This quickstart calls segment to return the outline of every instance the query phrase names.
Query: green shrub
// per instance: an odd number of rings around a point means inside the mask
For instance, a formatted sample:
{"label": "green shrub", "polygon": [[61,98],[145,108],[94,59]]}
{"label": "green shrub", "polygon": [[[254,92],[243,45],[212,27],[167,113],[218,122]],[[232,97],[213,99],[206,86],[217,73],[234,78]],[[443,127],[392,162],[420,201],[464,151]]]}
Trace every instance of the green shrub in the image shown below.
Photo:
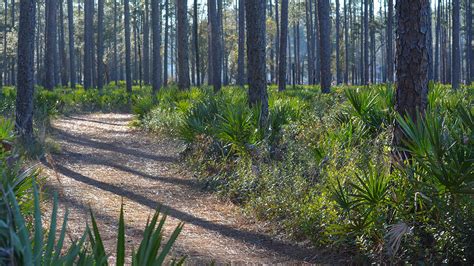
{"label": "green shrub", "polygon": [[[68,214],[67,209],[61,224],[59,224],[57,197],[54,198],[49,227],[45,234],[43,227],[42,217],[37,186],[33,184],[34,209],[31,233],[27,222],[19,206],[18,201],[11,188],[4,192],[0,198],[1,206],[7,208],[5,214],[0,217],[0,263],[6,265],[108,265],[107,257],[98,226],[91,211],[91,219],[92,229],[88,226],[82,237],[78,240],[74,240],[64,252],[63,248],[67,230]],[[166,220],[166,216],[159,218],[160,212],[156,211],[152,218],[145,228],[143,238],[136,252],[132,253],[132,265],[162,265],[168,257],[171,249],[182,229],[184,224],[179,224],[170,237],[166,244],[163,243],[163,227]],[[124,213],[122,204],[117,235],[116,265],[124,265],[125,259],[125,232]],[[172,264],[182,265],[184,258]],[[56,230],[60,227],[59,235]]]}

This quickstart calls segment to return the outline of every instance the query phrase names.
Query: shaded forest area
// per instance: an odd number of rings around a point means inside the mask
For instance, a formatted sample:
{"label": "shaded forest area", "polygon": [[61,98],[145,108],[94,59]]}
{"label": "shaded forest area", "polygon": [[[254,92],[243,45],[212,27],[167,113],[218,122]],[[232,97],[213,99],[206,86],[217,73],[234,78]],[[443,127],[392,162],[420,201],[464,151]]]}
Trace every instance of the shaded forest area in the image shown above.
{"label": "shaded forest area", "polygon": [[[140,245],[133,248],[125,243],[124,203],[116,202],[119,211],[115,251],[102,241],[101,226],[91,208],[84,236],[65,242],[68,218],[58,216],[59,201],[66,196],[45,189],[55,176],[42,176],[41,167],[61,173],[53,161],[66,157],[65,147],[58,144],[58,135],[65,135],[55,125],[56,120],[76,114],[104,112],[109,114],[132,113],[137,140],[150,133],[174,145],[182,145],[178,167],[192,174],[201,190],[211,191],[238,206],[246,216],[262,224],[271,235],[313,250],[299,262],[473,264],[474,228],[474,56],[472,0],[460,0],[192,0],[83,0],[5,1],[0,9],[1,62],[0,75],[0,152],[2,180],[0,190],[0,262],[8,265],[107,264],[186,264],[186,258],[172,251],[186,231],[181,222],[173,232],[164,232],[165,216],[158,212],[140,226],[145,227]],[[95,172],[90,178],[100,178],[103,173]],[[209,256],[210,260],[221,262],[222,258]]]}

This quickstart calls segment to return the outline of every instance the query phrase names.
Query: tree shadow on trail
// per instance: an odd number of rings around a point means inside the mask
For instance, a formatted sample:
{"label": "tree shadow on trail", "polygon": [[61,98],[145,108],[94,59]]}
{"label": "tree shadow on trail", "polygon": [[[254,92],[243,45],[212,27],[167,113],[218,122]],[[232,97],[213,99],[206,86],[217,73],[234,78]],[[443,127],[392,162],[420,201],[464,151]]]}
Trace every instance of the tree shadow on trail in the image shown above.
{"label": "tree shadow on trail", "polygon": [[148,174],[132,168],[125,165],[113,162],[112,158],[107,158],[104,156],[100,157],[89,154],[82,154],[69,151],[63,151],[62,155],[73,161],[77,163],[82,163],[92,165],[99,165],[108,167],[138,176],[149,180],[172,184],[181,186],[185,186],[191,189],[200,190],[198,181],[190,179],[167,177]]}
{"label": "tree shadow on trail", "polygon": [[81,174],[61,165],[57,165],[56,170],[63,175],[83,183],[117,195],[128,199],[155,210],[159,205],[170,216],[182,221],[188,224],[192,224],[217,233],[224,236],[238,240],[244,243],[254,245],[260,248],[281,254],[291,259],[307,261],[314,257],[317,253],[315,250],[294,245],[289,244],[282,241],[272,239],[270,236],[253,232],[243,231],[236,229],[226,225],[218,224],[205,220],[174,208],[121,187],[96,180]]}
{"label": "tree shadow on trail", "polygon": [[[107,122],[98,120],[82,118],[74,116],[67,116],[65,117],[69,120],[77,120],[87,122],[95,123],[99,124],[103,124],[115,126],[126,126],[126,124],[115,123],[111,122]],[[130,120],[131,119],[118,119],[116,118],[112,120],[114,121],[121,122],[126,122]]]}
{"label": "tree shadow on trail", "polygon": [[97,149],[129,155],[139,158],[143,158],[157,161],[166,162],[176,162],[177,158],[169,156],[156,155],[134,149],[123,147],[113,143],[108,143],[90,139],[85,137],[73,135],[65,131],[58,128],[54,128],[59,138],[64,140],[68,142],[92,148]]}

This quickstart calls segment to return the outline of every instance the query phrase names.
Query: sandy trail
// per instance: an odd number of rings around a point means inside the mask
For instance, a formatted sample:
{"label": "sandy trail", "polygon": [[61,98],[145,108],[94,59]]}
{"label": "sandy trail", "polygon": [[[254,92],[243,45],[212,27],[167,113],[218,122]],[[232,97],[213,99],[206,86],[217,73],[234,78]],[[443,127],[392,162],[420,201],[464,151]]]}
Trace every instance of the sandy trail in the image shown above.
{"label": "sandy trail", "polygon": [[213,261],[220,264],[302,264],[306,261],[320,260],[314,251],[287,243],[270,236],[258,223],[254,223],[239,212],[238,208],[201,189],[199,184],[192,179],[190,174],[179,168],[179,157],[180,143],[171,140],[159,138],[130,127],[129,124],[133,117],[127,114],[88,114],[61,118],[53,121],[54,139],[61,145],[61,152],[53,157],[54,167],[48,164],[44,166],[48,179],[47,186],[60,192],[60,202],[70,210],[69,232],[74,238],[80,235],[88,218],[89,205],[98,219],[106,247],[110,254],[114,254],[120,202],[123,198],[127,228],[127,248],[137,247],[144,227],[149,216],[157,206],[162,206],[169,216],[165,232],[166,236],[170,234],[179,221],[183,221],[186,225],[173,251],[176,256],[185,254],[188,258],[187,264],[207,264]]}

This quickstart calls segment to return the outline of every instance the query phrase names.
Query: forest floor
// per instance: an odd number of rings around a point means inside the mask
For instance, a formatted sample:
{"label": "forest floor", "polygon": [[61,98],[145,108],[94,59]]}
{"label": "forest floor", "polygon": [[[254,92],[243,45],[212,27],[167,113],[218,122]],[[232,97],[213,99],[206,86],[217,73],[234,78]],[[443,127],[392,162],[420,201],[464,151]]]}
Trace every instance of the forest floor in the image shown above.
{"label": "forest floor", "polygon": [[52,155],[48,163],[44,163],[44,175],[49,176],[45,185],[48,191],[58,190],[60,205],[69,209],[69,233],[72,238],[80,237],[89,218],[88,211],[90,206],[96,217],[108,252],[114,255],[121,199],[123,199],[125,212],[127,249],[137,248],[148,218],[159,205],[168,215],[164,234],[168,236],[180,221],[185,222],[185,226],[173,250],[173,256],[187,255],[187,264],[208,264],[212,262],[219,264],[271,264],[275,263],[294,264],[303,264],[307,262],[328,262],[312,249],[295,245],[271,235],[264,224],[258,223],[245,216],[239,208],[202,189],[200,185],[180,163],[179,153],[183,148],[181,142],[155,136],[129,126],[134,116],[127,114],[94,114],[62,117],[53,121],[53,140],[60,145],[60,151]]}

